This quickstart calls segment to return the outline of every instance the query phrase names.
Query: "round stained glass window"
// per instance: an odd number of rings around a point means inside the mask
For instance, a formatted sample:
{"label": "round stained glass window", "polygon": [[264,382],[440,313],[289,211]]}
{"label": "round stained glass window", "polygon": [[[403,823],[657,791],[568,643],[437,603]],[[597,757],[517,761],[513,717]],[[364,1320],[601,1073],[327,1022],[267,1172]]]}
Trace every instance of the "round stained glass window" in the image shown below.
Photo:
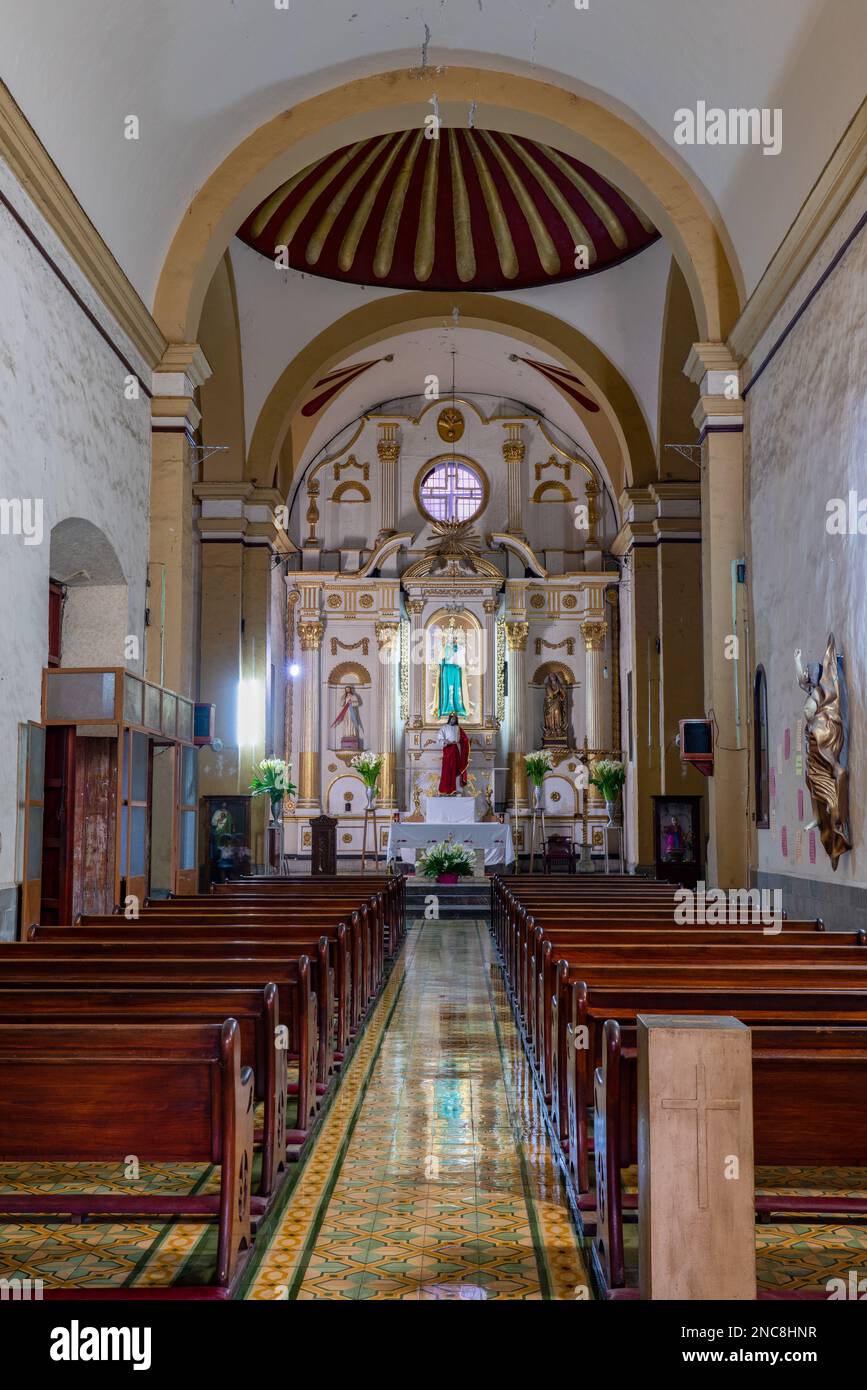
{"label": "round stained glass window", "polygon": [[436,463],[422,478],[418,494],[421,507],[431,519],[445,521],[468,521],[482,508],[484,501],[484,487],[479,475],[466,463],[454,460]]}

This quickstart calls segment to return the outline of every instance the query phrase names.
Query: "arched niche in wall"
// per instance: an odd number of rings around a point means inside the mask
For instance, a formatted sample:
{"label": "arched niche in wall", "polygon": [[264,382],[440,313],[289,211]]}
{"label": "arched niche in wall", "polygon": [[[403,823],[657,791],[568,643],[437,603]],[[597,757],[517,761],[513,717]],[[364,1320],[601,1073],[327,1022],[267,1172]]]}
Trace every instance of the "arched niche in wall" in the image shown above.
{"label": "arched niche in wall", "polygon": [[331,669],[326,678],[328,731],[327,742],[330,751],[357,753],[368,747],[374,726],[374,708],[371,696],[372,684],[369,669],[359,662],[349,660],[340,662]]}
{"label": "arched niche in wall", "polygon": [[[456,614],[443,607],[434,612],[427,620],[424,627],[424,716],[427,724],[445,723],[445,717],[438,714],[440,675],[444,658],[462,668],[461,686],[466,714],[458,718],[465,727],[478,727],[482,721],[484,706],[484,682],[487,670],[487,653],[483,623],[469,608]],[[456,644],[459,651],[448,650]]]}
{"label": "arched niche in wall", "polygon": [[63,607],[60,664],[67,667],[87,667],[136,665],[142,653],[128,649],[129,621],[128,584],[113,544],[98,526],[83,517],[69,517],[57,523],[50,532],[49,577],[66,590]]}

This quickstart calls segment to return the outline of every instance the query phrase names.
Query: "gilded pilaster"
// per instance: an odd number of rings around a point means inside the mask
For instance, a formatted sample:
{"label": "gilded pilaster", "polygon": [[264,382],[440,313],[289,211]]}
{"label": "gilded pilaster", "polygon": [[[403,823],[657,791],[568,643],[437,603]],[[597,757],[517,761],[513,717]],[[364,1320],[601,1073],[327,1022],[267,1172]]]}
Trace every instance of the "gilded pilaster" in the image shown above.
{"label": "gilded pilaster", "polygon": [[400,455],[400,441],[397,434],[398,428],[397,422],[385,422],[378,424],[379,438],[377,444],[377,452],[380,462],[381,514],[381,525],[379,534],[376,539],[376,544],[395,533],[397,509],[397,467]]}
{"label": "gilded pilaster", "polygon": [[509,686],[508,753],[510,801],[519,810],[527,808],[528,802],[527,781],[523,755],[530,750],[526,744],[526,683],[525,656],[529,626],[525,621],[506,622],[506,632],[509,657]]}
{"label": "gilded pilaster", "polygon": [[308,619],[299,621],[298,631],[303,663],[302,706],[298,776],[298,809],[306,811],[318,811],[320,798],[320,757],[319,753],[320,733],[320,653],[324,622]]}
{"label": "gilded pilaster", "polygon": [[504,425],[508,437],[501,446],[507,470],[507,531],[511,534],[523,539],[522,514],[523,493],[521,475],[526,449],[522,434],[523,428],[521,422],[510,422]]}

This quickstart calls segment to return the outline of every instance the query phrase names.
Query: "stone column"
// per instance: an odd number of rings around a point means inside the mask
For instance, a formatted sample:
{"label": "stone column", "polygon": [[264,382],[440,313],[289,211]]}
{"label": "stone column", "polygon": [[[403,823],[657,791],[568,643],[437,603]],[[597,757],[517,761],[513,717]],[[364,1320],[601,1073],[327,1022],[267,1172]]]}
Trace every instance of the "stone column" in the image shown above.
{"label": "stone column", "polygon": [[320,652],[325,623],[318,621],[302,620],[297,624],[302,656],[302,702],[299,738],[298,790],[297,805],[299,810],[320,813],[320,691],[321,685]]}
{"label": "stone column", "polygon": [[[638,1096],[639,1279],[641,1299],[703,1301],[712,1299],[753,1301],[756,1297],[752,1069],[751,1030],[739,1021],[725,1016],[698,1018],[647,1015],[637,1018]],[[616,1159],[612,1170],[619,1181]]]}
{"label": "stone column", "polygon": [[410,690],[409,726],[412,730],[421,728],[423,723],[423,701],[424,693],[422,688],[424,669],[422,645],[423,637],[421,618],[424,607],[424,600],[419,598],[409,598],[405,604],[410,616],[410,670],[409,674]]}
{"label": "stone column", "polygon": [[202,419],[195,403],[195,393],[212,372],[198,344],[171,344],[153,375],[152,424],[152,464],[150,494],[149,603],[151,622],[146,637],[145,673],[148,679],[189,697],[193,692],[193,664],[196,621],[193,576],[193,486],[196,471],[194,433]]}
{"label": "stone column", "polygon": [[527,745],[526,714],[526,684],[525,655],[529,626],[527,622],[506,622],[506,629],[509,658],[508,753],[509,775],[509,805],[526,810],[528,803],[527,781],[523,755],[532,749]]}
{"label": "stone column", "polygon": [[380,477],[381,501],[381,526],[374,547],[395,533],[397,512],[397,467],[400,454],[400,442],[397,436],[398,426],[396,422],[383,422],[378,425],[380,435],[377,445],[377,451],[381,466]]}
{"label": "stone column", "polygon": [[397,692],[396,675],[399,658],[399,624],[391,622],[377,622],[375,628],[380,658],[380,681],[378,723],[378,751],[382,753],[383,765],[380,780],[380,805],[392,809],[396,804],[396,696]]}
{"label": "stone column", "polygon": [[[607,626],[605,620],[593,618],[581,622],[581,631],[585,647],[585,734],[593,763],[608,750],[605,730],[605,686],[603,672],[603,656]],[[591,811],[600,809],[605,803],[597,787],[591,786],[589,790],[589,804]]]}
{"label": "stone column", "polygon": [[[705,712],[712,709],[716,719],[714,776],[708,779],[709,824],[708,881],[723,888],[748,886],[749,800],[748,695],[745,679],[747,642],[744,621],[738,614],[733,625],[732,595],[744,592],[733,584],[733,564],[745,558],[746,547],[744,514],[743,403],[740,398],[739,366],[723,343],[695,343],[684,371],[700,387],[700,399],[693,416],[702,447],[701,503],[702,525],[702,576]],[[738,637],[740,659],[732,659],[732,637]]]}
{"label": "stone column", "polygon": [[509,423],[504,426],[508,436],[502,447],[503,456],[507,467],[507,532],[523,539],[522,516],[523,494],[521,472],[526,448],[522,435],[523,425],[518,422]]}

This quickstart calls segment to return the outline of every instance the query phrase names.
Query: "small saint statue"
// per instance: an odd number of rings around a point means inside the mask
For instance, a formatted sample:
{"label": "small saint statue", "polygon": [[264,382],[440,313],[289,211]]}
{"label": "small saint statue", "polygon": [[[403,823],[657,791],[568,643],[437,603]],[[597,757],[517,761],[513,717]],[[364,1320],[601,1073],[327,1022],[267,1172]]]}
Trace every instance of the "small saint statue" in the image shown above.
{"label": "small saint statue", "polygon": [[807,696],[804,706],[805,776],[811,799],[815,825],[819,828],[822,844],[831,861],[832,869],[836,870],[840,856],[852,847],[849,819],[848,788],[848,696],[842,657],[837,655],[834,634],[830,633],[822,663],[803,663],[801,649],[796,650],[794,656],[799,685]]}
{"label": "small saint statue", "polygon": [[451,713],[445,726],[439,728],[437,741],[443,750],[439,795],[455,795],[459,780],[462,787],[466,786],[468,778],[467,773],[469,758],[469,740],[458,722],[457,714]]}
{"label": "small saint statue", "polygon": [[350,749],[354,751],[360,751],[363,747],[363,727],[360,715],[361,700],[352,685],[347,685],[344,694],[343,703],[331,727],[341,726],[340,749]]}
{"label": "small saint statue", "polygon": [[551,670],[546,678],[544,690],[542,746],[551,745],[566,746],[568,742],[567,687],[561,675],[557,671]]}

